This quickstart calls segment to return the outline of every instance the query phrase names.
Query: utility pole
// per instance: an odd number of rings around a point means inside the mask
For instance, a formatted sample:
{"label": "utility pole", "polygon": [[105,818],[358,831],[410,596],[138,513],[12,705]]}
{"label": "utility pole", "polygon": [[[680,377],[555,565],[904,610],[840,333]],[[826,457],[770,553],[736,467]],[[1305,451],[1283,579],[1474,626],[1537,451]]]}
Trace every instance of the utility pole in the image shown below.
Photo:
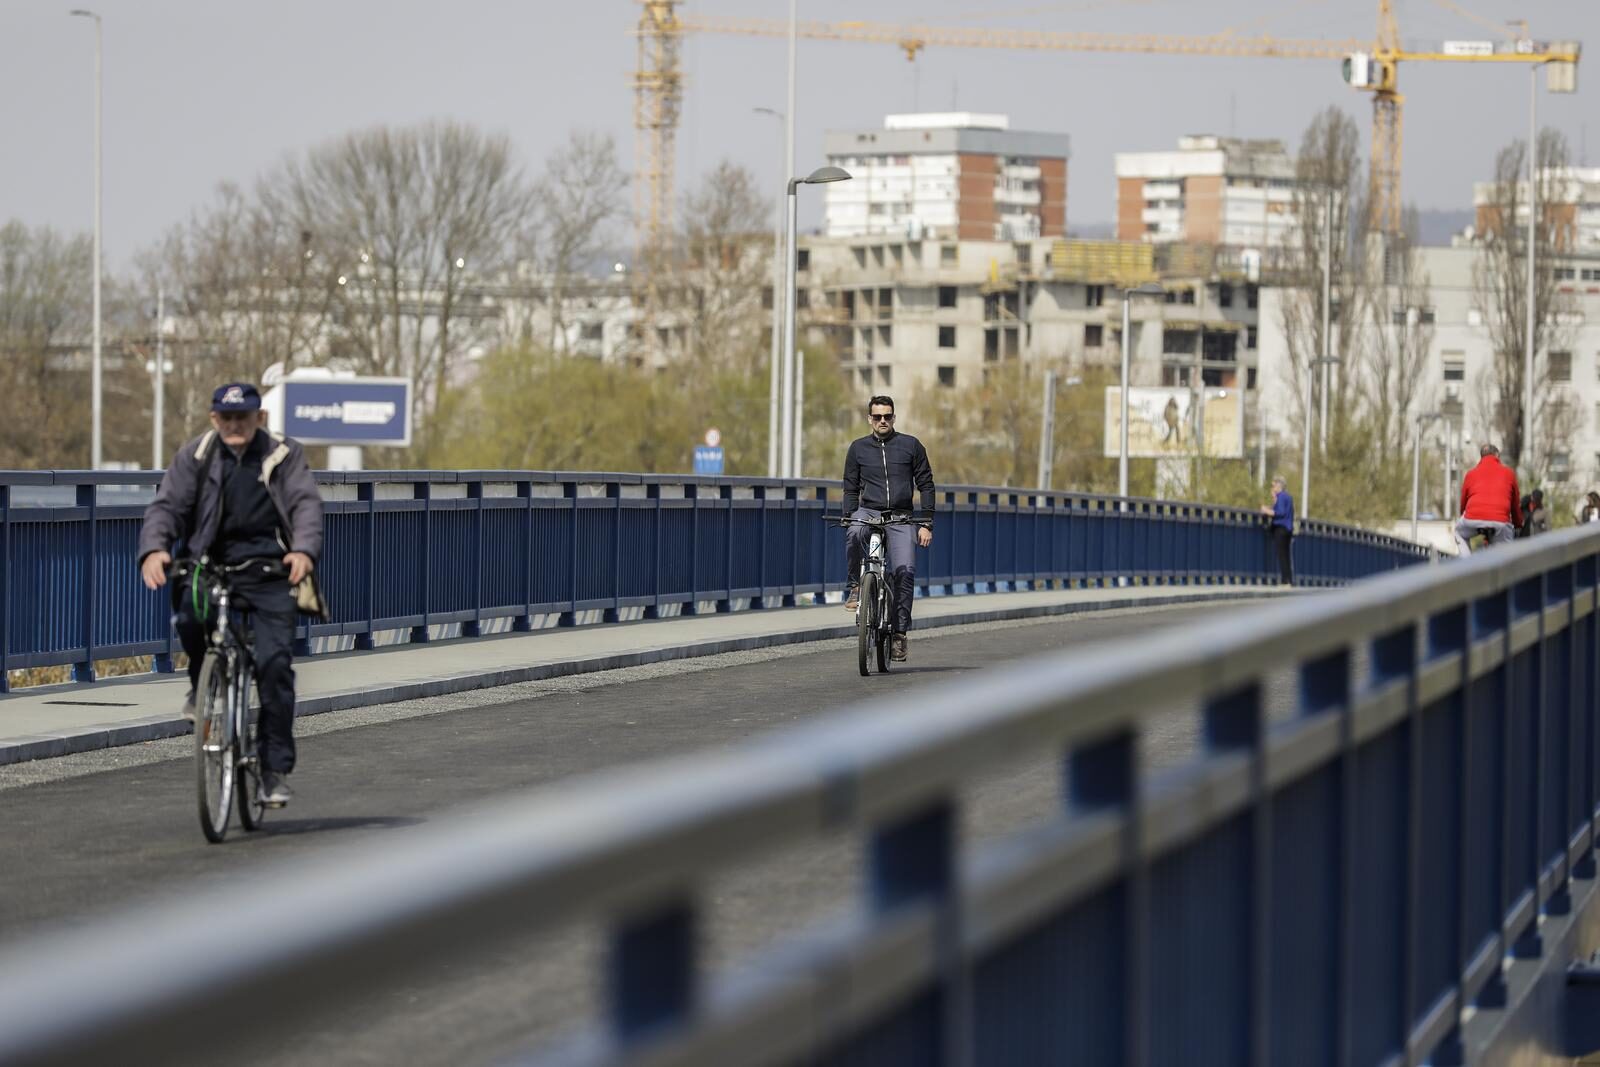
{"label": "utility pole", "polygon": [[153,436],[153,452],[152,471],[161,469],[164,461],[163,448],[164,411],[164,287],[158,282],[156,322],[157,339],[154,373]]}
{"label": "utility pole", "polygon": [[1050,490],[1053,473],[1053,441],[1054,427],[1056,371],[1046,370],[1044,376],[1044,393],[1043,397],[1038,482],[1039,489],[1046,492]]}

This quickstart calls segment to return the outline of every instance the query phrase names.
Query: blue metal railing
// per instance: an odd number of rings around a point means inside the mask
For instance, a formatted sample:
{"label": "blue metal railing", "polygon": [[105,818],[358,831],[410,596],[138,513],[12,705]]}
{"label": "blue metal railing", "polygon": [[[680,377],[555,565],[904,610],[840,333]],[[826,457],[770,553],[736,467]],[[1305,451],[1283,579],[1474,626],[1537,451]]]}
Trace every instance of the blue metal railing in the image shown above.
{"label": "blue metal railing", "polygon": [[[591,612],[608,621],[633,608],[645,615],[809,603],[844,584],[842,539],[819,519],[840,509],[837,482],[510,471],[320,472],[326,504],[326,545],[319,571],[335,617],[301,628],[303,654],[317,638],[343,638],[364,649],[384,631],[401,631],[419,642],[446,626],[472,637],[495,625],[527,630],[543,615],[572,625]],[[938,491],[936,541],[919,561],[919,592],[940,594],[1061,582],[1161,584],[1262,583],[1276,578],[1262,515],[1247,511],[1186,503],[955,485]],[[95,660],[152,655],[158,672],[172,669],[166,594],[143,590],[133,563],[143,506],[160,472],[0,472],[0,551],[7,563],[0,603],[0,688],[9,669],[72,664],[75,680],[93,681]],[[1419,547],[1361,530],[1309,522],[1294,543],[1298,582],[1331,586],[1427,558]],[[50,506],[20,506],[24,495],[72,494]]]}
{"label": "blue metal railing", "polygon": [[[741,746],[607,773],[322,855],[303,856],[249,880],[18,944],[0,954],[0,1062],[21,1064],[205,1057],[270,994],[280,1030],[476,945],[501,953],[509,939],[570,920],[598,920],[606,932],[604,1017],[541,1061],[565,1065],[1036,1064],[1346,1067],[1564,1062],[1560,980],[1568,961],[1600,946],[1595,850],[1600,814],[1600,531],[1581,527],[1318,596],[1266,604],[1203,632],[1181,627],[990,671],[895,702],[878,699]],[[779,848],[841,833],[860,841],[866,877],[862,905],[724,970],[711,967],[697,926],[712,910],[711,876]],[[1060,762],[1062,789],[1042,823],[978,841],[959,833],[968,788],[986,772],[1043,756]],[[1192,699],[1199,752],[1156,775],[1140,755],[1154,731],[1170,731],[1175,696]],[[194,918],[230,908],[275,934],[248,952],[219,951],[214,928]],[[1269,715],[1269,693],[1285,671],[1295,682],[1282,717]]]}

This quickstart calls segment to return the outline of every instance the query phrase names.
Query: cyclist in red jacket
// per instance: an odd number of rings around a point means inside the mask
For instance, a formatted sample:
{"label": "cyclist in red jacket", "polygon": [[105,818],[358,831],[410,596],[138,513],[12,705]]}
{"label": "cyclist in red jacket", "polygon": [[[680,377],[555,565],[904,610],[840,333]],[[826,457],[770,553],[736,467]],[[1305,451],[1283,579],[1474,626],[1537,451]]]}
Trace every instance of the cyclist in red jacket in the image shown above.
{"label": "cyclist in red jacket", "polygon": [[1499,449],[1491,443],[1484,443],[1480,448],[1480,463],[1464,476],[1460,496],[1460,516],[1454,528],[1454,535],[1461,555],[1471,554],[1470,538],[1481,533],[1491,544],[1499,539],[1509,543],[1522,523],[1521,501],[1515,473],[1499,461]]}

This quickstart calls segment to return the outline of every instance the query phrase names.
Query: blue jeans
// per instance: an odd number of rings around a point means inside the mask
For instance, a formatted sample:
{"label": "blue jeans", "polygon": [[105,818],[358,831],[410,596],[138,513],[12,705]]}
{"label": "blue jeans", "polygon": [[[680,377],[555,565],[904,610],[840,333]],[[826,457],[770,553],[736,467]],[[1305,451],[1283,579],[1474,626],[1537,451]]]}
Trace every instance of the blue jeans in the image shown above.
{"label": "blue jeans", "polygon": [[[891,628],[892,632],[905,634],[910,628],[915,586],[915,525],[900,524],[886,527],[884,531],[886,544],[886,571],[894,600],[894,615]],[[871,529],[861,525],[851,525],[846,532],[847,576],[852,587],[858,584]],[[881,511],[859,507],[850,517],[859,520],[880,519]]]}

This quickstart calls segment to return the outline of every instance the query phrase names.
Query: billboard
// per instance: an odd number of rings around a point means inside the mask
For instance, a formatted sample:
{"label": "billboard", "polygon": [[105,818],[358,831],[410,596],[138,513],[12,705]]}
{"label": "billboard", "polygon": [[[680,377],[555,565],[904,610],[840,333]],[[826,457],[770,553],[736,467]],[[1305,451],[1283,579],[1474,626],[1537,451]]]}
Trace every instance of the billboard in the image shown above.
{"label": "billboard", "polygon": [[[1207,388],[1202,408],[1197,392],[1185,387],[1135,387],[1129,389],[1129,456],[1140,458],[1181,457],[1203,455],[1218,458],[1239,458],[1244,455],[1243,392],[1237,389]],[[1107,387],[1105,397],[1105,456],[1120,456],[1120,388]]]}
{"label": "billboard", "polygon": [[411,381],[404,378],[317,378],[299,379],[291,377],[274,386],[265,405],[269,408],[272,428],[305,444],[324,445],[408,447],[411,442]]}

